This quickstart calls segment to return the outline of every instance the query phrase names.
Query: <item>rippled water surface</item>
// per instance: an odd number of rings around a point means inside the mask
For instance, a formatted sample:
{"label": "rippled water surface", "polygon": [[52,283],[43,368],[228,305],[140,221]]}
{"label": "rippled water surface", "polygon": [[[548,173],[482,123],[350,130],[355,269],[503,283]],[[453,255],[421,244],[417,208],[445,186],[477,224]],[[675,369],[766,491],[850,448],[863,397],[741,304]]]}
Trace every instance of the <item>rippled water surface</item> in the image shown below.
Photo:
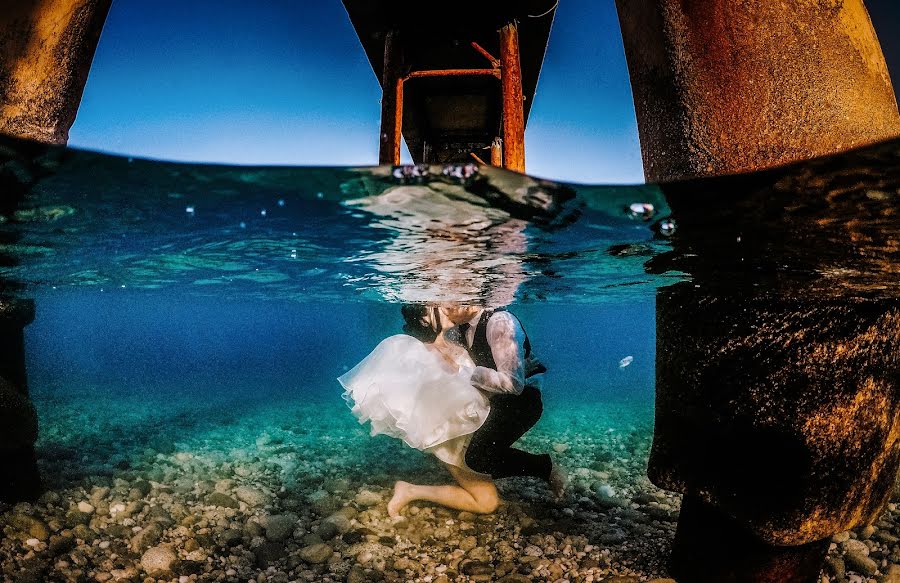
{"label": "rippled water surface", "polygon": [[[25,354],[31,399],[39,415],[38,464],[51,495],[32,511],[58,538],[83,525],[63,565],[41,539],[31,556],[20,524],[0,547],[3,573],[34,572],[53,581],[125,570],[143,575],[142,553],[159,542],[175,548],[184,574],[212,580],[245,581],[267,571],[274,580],[346,580],[351,572],[389,580],[437,580],[445,573],[474,576],[484,563],[500,574],[538,581],[626,574],[644,580],[664,575],[681,496],[650,483],[646,471],[653,446],[658,464],[674,455],[653,442],[660,415],[679,410],[686,385],[707,383],[710,353],[681,342],[695,327],[723,331],[714,358],[736,358],[738,337],[756,341],[744,378],[776,368],[771,339],[795,335],[799,342],[843,343],[844,349],[820,352],[839,368],[856,345],[842,337],[841,318],[855,322],[859,306],[890,312],[900,295],[900,142],[761,173],[666,185],[598,186],[563,184],[478,166],[335,168],[243,167],[163,163],[3,141],[0,145],[0,301],[34,302],[35,321],[25,328]],[[399,524],[388,519],[384,507],[396,479],[438,484],[448,479],[434,459],[359,425],[342,402],[335,378],[356,364],[383,338],[401,332],[400,304],[449,302],[509,308],[521,319],[547,372],[543,391],[544,415],[519,446],[552,454],[570,470],[571,489],[564,501],[549,503],[545,484],[521,478],[500,481],[503,504],[497,514],[476,520],[423,504]],[[845,361],[870,376],[876,388],[897,360]],[[287,516],[295,528],[283,538],[266,535],[270,516]],[[329,533],[324,522],[342,509],[352,519],[344,533]],[[91,503],[93,519],[71,514],[79,502]],[[152,524],[157,535],[145,545],[134,535]],[[328,545],[324,560],[311,558],[311,545]]]}

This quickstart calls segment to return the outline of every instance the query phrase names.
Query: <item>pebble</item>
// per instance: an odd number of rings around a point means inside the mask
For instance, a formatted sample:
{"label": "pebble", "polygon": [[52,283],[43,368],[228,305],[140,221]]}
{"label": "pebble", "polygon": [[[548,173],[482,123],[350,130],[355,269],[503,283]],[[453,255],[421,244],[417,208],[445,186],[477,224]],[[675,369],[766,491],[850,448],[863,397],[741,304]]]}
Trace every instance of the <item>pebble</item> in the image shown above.
{"label": "pebble", "polygon": [[278,542],[283,541],[290,537],[293,533],[295,525],[299,517],[294,514],[283,514],[281,515],[270,515],[264,516],[261,520],[261,524],[265,530],[265,535],[268,540]]}
{"label": "pebble", "polygon": [[277,542],[265,541],[254,549],[254,557],[257,565],[264,569],[269,567],[286,556],[287,552],[285,546],[281,543]]}
{"label": "pebble", "polygon": [[301,559],[308,563],[317,564],[326,562],[332,555],[333,551],[329,545],[322,543],[307,546],[300,549],[298,554]]}
{"label": "pebble", "polygon": [[876,562],[867,556],[856,550],[851,550],[844,555],[845,561],[850,570],[869,576],[874,574],[878,566]]}
{"label": "pebble", "polygon": [[77,506],[79,512],[86,514],[93,514],[95,510],[95,507],[87,501],[80,501]]}
{"label": "pebble", "polygon": [[226,494],[221,492],[213,492],[206,497],[206,504],[212,506],[238,509],[240,505],[237,500]]}
{"label": "pebble", "polygon": [[167,546],[157,546],[150,548],[144,552],[141,558],[141,565],[146,572],[152,576],[163,576],[168,574],[174,566],[177,561],[177,557],[173,550]]}
{"label": "pebble", "polygon": [[234,492],[236,498],[251,507],[256,507],[268,505],[270,499],[268,495],[259,489],[248,486],[239,486]]}
{"label": "pebble", "polygon": [[840,546],[845,553],[852,552],[866,556],[868,556],[870,551],[869,547],[864,543],[855,539],[849,539],[843,542],[842,542]]}
{"label": "pebble", "polygon": [[354,498],[357,505],[366,508],[380,504],[382,500],[381,496],[377,493],[367,489],[361,489]]}

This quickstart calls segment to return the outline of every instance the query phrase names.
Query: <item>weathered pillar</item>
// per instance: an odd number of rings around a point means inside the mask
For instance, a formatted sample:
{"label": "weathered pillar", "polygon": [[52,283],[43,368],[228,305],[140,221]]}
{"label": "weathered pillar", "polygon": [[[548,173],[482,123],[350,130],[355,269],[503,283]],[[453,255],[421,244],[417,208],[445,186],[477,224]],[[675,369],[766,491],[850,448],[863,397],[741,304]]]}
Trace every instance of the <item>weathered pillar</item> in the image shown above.
{"label": "weathered pillar", "polygon": [[525,172],[525,159],[524,136],[525,129],[524,114],[524,104],[517,23],[513,22],[506,25],[500,29],[500,54],[501,72],[503,147],[503,166],[508,169],[519,172]]}
{"label": "weathered pillar", "polygon": [[[822,284],[823,275],[863,269],[860,257],[889,257],[893,234],[877,228],[890,205],[866,197],[872,187],[889,192],[898,186],[896,147],[827,164],[715,182],[668,184],[663,188],[678,226],[668,269],[690,273],[692,281],[660,290],[657,296],[657,377],[656,426],[649,470],[652,482],[685,494],[671,561],[672,573],[681,583],[817,582],[828,536],[875,520],[892,493],[900,458],[900,322],[896,298]],[[632,84],[646,179],[663,182],[759,170],[842,151],[900,135],[900,115],[879,45],[862,0],[759,2],[668,0],[616,0]],[[795,219],[789,210],[801,200],[805,213]],[[874,245],[867,253],[855,248],[864,242]],[[803,282],[800,273],[818,274]]]}
{"label": "weathered pillar", "polygon": [[25,370],[25,357],[23,328],[34,319],[34,305],[32,301],[0,297],[0,501],[9,503],[34,499],[40,494],[40,479],[37,468],[34,445],[37,438],[37,416],[28,394]]}
{"label": "weathered pillar", "polygon": [[502,139],[496,137],[491,144],[491,165],[498,167],[502,167],[503,163],[502,144]]}
{"label": "weathered pillar", "polygon": [[632,85],[646,179],[654,182],[749,171],[837,152],[900,135],[900,116],[883,56],[863,1],[817,2],[790,0],[779,2],[736,2],[729,0],[616,0]]}
{"label": "weathered pillar", "polygon": [[93,56],[112,0],[20,0],[5,3],[0,13],[0,133],[52,144],[65,144],[76,115]]}
{"label": "weathered pillar", "polygon": [[402,139],[403,99],[403,71],[402,66],[403,56],[398,32],[394,30],[386,32],[384,46],[384,59],[382,79],[382,105],[380,137],[379,164],[384,165],[399,165]]}
{"label": "weathered pillar", "polygon": [[672,250],[649,261],[652,272],[690,274],[690,280],[657,290],[656,410],[654,438],[647,472],[653,484],[685,494],[671,557],[671,574],[681,583],[815,583],[832,535],[877,521],[894,492],[900,464],[900,288],[895,274],[900,255],[896,234],[896,200],[884,194],[900,190],[900,139],[855,151],[759,174],[670,183],[661,186],[678,228],[671,237]]}

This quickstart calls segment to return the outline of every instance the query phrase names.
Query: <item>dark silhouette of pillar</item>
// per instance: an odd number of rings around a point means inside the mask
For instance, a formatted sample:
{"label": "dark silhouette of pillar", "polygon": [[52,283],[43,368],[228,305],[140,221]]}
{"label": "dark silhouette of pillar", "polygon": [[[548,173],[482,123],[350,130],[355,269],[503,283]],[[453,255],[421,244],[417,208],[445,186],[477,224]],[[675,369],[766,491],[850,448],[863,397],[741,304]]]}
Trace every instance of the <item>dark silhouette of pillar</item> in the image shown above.
{"label": "dark silhouette of pillar", "polygon": [[900,139],[834,157],[761,173],[662,185],[677,228],[671,239],[672,250],[649,261],[650,271],[688,273],[692,279],[657,291],[656,417],[648,474],[653,484],[685,494],[671,560],[671,573],[681,583],[815,582],[832,535],[876,521],[892,497],[900,465],[900,286],[895,277],[900,258],[894,199],[871,195],[900,189]]}
{"label": "dark silhouette of pillar", "polygon": [[384,50],[384,64],[382,80],[383,92],[381,106],[381,127],[379,157],[379,165],[400,165],[400,159],[402,136],[403,104],[403,71],[402,67],[403,57],[398,30],[392,30],[385,33]]}
{"label": "dark silhouette of pillar", "polygon": [[40,479],[37,467],[34,445],[37,438],[38,424],[35,410],[29,399],[25,372],[24,327],[34,319],[34,305],[31,301],[0,296],[0,501],[9,503],[35,499],[40,492]]}

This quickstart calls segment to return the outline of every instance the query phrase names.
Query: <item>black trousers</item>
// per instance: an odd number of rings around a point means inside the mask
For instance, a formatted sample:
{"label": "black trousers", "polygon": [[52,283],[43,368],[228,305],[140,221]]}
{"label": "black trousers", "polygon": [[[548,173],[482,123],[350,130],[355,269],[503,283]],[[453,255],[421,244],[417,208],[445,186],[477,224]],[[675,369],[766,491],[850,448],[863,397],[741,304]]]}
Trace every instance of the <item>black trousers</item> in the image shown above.
{"label": "black trousers", "polygon": [[533,454],[511,447],[517,440],[536,424],[541,416],[543,409],[540,390],[533,387],[526,387],[520,395],[495,395],[490,399],[491,409],[485,423],[474,433],[465,457],[466,464],[474,471],[491,475],[494,479],[515,476],[530,476],[549,480],[552,464],[549,454]]}

